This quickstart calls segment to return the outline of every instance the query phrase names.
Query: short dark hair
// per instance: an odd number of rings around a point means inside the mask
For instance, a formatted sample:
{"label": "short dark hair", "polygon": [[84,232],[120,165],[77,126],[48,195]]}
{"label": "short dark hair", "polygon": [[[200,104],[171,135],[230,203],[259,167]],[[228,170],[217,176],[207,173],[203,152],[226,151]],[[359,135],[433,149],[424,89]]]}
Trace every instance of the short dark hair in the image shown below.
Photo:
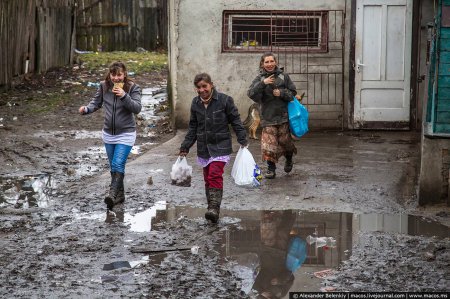
{"label": "short dark hair", "polygon": [[205,81],[206,83],[213,84],[212,81],[211,76],[209,74],[205,73],[199,73],[201,74],[197,74],[194,79],[194,86],[198,87],[197,86],[197,84],[201,81]]}

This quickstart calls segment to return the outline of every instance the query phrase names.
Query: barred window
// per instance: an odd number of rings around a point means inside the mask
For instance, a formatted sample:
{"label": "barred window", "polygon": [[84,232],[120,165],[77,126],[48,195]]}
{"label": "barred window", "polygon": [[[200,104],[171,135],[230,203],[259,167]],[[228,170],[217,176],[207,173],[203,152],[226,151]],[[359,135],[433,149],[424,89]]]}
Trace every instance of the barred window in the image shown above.
{"label": "barred window", "polygon": [[327,43],[328,33],[328,12],[322,11],[224,11],[223,18],[223,26],[222,51],[227,52],[254,51],[259,52],[270,51],[274,48],[290,48],[296,51],[307,51],[326,52],[328,49]]}

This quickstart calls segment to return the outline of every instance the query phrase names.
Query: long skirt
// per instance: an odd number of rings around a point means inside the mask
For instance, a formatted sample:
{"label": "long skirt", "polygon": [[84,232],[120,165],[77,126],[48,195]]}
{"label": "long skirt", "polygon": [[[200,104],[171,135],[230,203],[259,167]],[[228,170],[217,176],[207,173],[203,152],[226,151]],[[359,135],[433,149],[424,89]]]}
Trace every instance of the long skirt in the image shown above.
{"label": "long skirt", "polygon": [[292,139],[289,127],[289,123],[283,123],[283,124],[264,127],[262,131],[261,141],[262,157],[262,161],[270,161],[276,163],[281,156],[291,156],[297,153],[297,150]]}

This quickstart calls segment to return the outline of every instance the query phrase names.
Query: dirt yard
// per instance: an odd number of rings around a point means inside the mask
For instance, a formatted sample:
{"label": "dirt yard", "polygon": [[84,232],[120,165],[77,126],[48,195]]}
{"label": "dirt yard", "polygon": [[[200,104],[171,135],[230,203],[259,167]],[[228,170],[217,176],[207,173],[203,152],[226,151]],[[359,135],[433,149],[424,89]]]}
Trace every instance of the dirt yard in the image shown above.
{"label": "dirt yard", "polygon": [[[100,131],[103,123],[103,114],[102,110],[87,116],[78,115],[77,109],[82,105],[86,105],[95,93],[96,88],[95,84],[104,78],[104,71],[100,70],[95,72],[85,70],[77,66],[73,67],[53,69],[44,74],[28,77],[16,83],[14,89],[3,93],[0,99],[0,133],[2,140],[0,147],[1,176],[21,176],[42,173],[50,173],[54,181],[61,182],[75,178],[78,179],[103,171],[106,165],[103,157],[97,154],[102,146]],[[142,152],[172,137],[173,133],[168,121],[168,102],[163,102],[156,108],[155,115],[163,115],[156,120],[138,118],[138,136],[137,145],[143,145],[138,149]],[[167,75],[165,70],[131,78],[144,89],[149,87],[154,91],[165,92]],[[88,158],[92,161],[90,169],[82,169],[78,168],[80,160]],[[132,154],[129,159],[136,158]]]}
{"label": "dirt yard", "polygon": [[[295,169],[290,175],[279,172],[276,180],[266,181],[258,189],[237,187],[230,179],[230,166],[225,175],[226,195],[219,224],[211,227],[203,218],[205,205],[201,169],[195,166],[191,188],[171,186],[168,174],[183,136],[175,135],[168,121],[170,110],[167,100],[165,70],[133,77],[150,100],[145,103],[145,112],[138,117],[138,140],[126,168],[134,175],[127,178],[127,205],[107,214],[103,198],[109,178],[106,156],[101,139],[102,111],[84,117],[77,113],[79,107],[87,103],[95,91],[95,84],[104,77],[103,71],[87,71],[80,67],[52,69],[44,75],[25,78],[0,97],[0,282],[0,297],[5,298],[181,298],[288,298],[288,291],[448,291],[450,262],[449,215],[448,208],[431,210],[417,209],[415,193],[418,162],[418,135],[414,132],[311,132],[300,144],[301,154],[295,157]],[[306,249],[302,253],[304,259],[294,271],[286,271],[286,250],[294,248],[286,242],[299,236]],[[252,140],[249,147],[258,162],[259,140]],[[195,150],[188,157],[189,163],[195,165]],[[319,245],[318,237],[326,237],[326,243]]]}

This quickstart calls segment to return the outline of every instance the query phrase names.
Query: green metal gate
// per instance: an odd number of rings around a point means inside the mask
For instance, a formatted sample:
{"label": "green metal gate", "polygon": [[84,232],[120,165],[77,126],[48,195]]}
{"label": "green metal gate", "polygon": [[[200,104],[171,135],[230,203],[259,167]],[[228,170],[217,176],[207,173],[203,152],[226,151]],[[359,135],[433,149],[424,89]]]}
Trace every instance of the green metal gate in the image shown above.
{"label": "green metal gate", "polygon": [[425,129],[424,135],[429,136],[450,136],[450,0],[440,0],[431,37],[430,61],[429,74],[428,98]]}

